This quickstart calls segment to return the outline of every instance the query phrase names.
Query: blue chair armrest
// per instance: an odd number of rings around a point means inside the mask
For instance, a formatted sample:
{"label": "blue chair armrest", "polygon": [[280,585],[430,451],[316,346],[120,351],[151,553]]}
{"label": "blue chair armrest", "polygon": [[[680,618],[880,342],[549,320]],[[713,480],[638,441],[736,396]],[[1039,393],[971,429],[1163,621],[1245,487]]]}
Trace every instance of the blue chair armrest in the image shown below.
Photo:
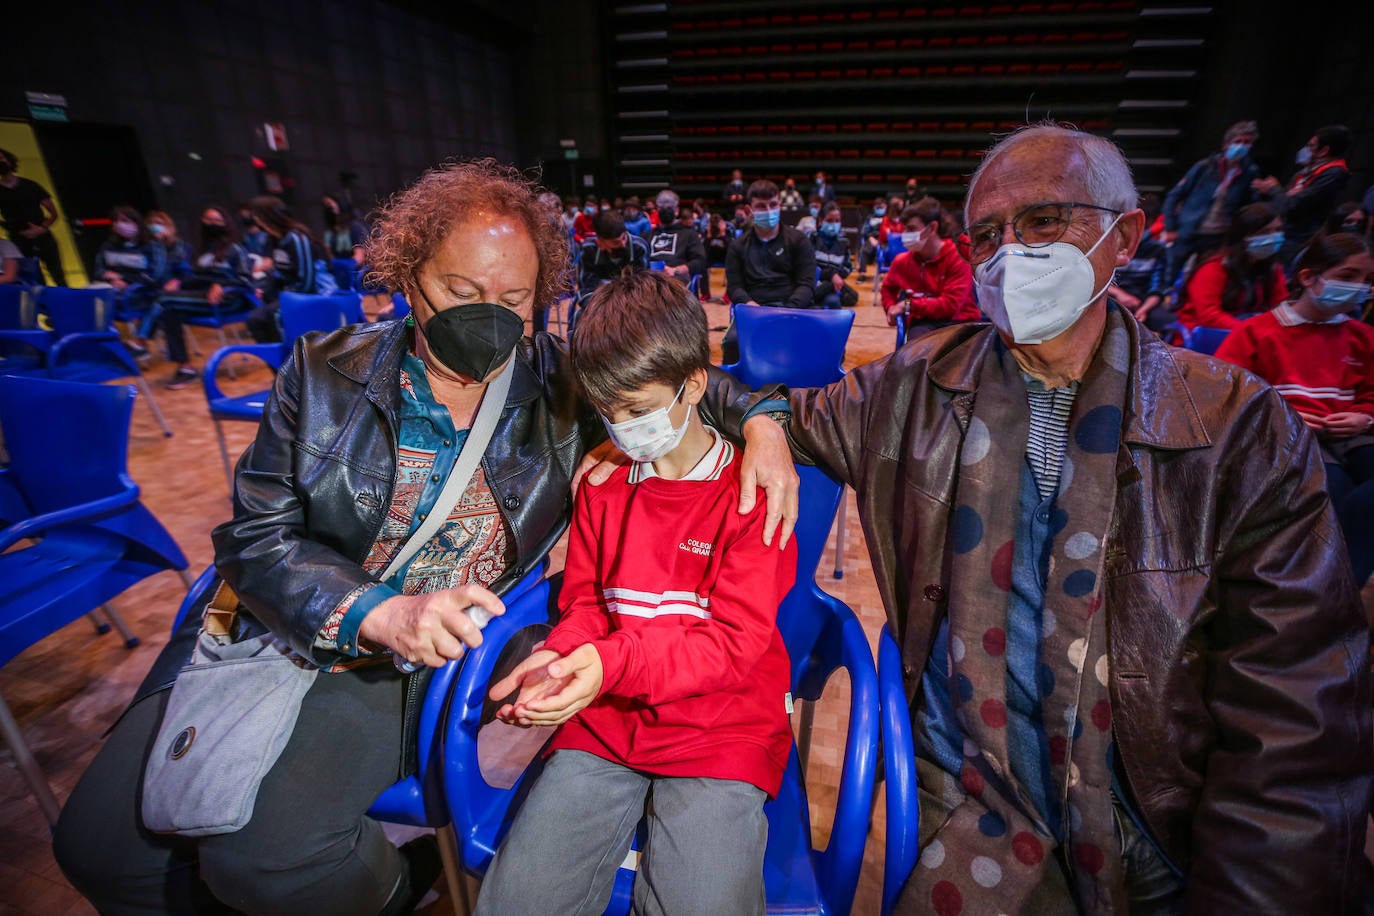
{"label": "blue chair armrest", "polygon": [[828,631],[838,626],[842,661],[850,680],[850,716],[844,752],[842,774],[830,838],[825,850],[817,855],[817,881],[833,913],[848,913],[856,891],[870,824],[881,732],[878,675],[863,627],[851,609],[840,604],[831,606],[836,615]]}
{"label": "blue chair armrest", "polygon": [[0,553],[8,549],[20,540],[35,537],[45,531],[61,526],[96,522],[138,501],[139,487],[131,483],[121,492],[82,504],[30,517],[9,526],[0,532]]}
{"label": "blue chair armrest", "polygon": [[113,330],[103,331],[78,332],[66,335],[57,340],[48,350],[48,359],[50,367],[61,365],[65,350],[82,343],[113,343],[121,346],[119,334]]}
{"label": "blue chair armrest", "polygon": [[220,348],[213,353],[207,362],[202,377],[206,396],[209,401],[218,400],[224,396],[217,383],[216,374],[220,363],[228,357],[239,354],[247,355],[261,360],[275,371],[279,370],[287,355],[286,345],[277,343],[267,344],[238,344]]}
{"label": "blue chair armrest", "polygon": [[506,613],[493,619],[483,631],[483,644],[466,655],[452,694],[443,733],[442,760],[443,791],[457,837],[460,861],[477,874],[484,873],[511,818],[510,806],[529,774],[524,774],[510,790],[488,786],[482,775],[478,758],[478,734],[490,679],[506,644],[520,630],[531,625],[548,623],[548,598],[551,590],[547,579],[540,579],[517,599],[506,600]]}
{"label": "blue chair armrest", "polygon": [[886,832],[882,914],[890,914],[901,890],[919,858],[919,815],[913,735],[903,676],[903,667],[899,649],[888,628],[884,626],[879,642],[878,676],[881,693],[882,740],[884,756],[886,815]]}
{"label": "blue chair armrest", "polygon": [[896,349],[900,349],[906,341],[907,325],[905,315],[898,315],[895,320],[896,334]]}

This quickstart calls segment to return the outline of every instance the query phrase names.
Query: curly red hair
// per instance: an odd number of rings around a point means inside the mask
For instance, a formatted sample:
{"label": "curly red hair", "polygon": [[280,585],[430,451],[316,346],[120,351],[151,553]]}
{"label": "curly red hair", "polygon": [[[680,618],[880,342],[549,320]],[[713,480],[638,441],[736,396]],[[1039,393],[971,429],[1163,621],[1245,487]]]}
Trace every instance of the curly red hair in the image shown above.
{"label": "curly red hair", "polygon": [[468,161],[448,161],[424,173],[413,185],[393,195],[374,216],[368,247],[369,281],[393,290],[412,290],[418,270],[429,260],[452,229],[480,213],[498,213],[518,220],[524,225],[536,249],[539,265],[534,304],[543,305],[553,302],[564,287],[569,256],[568,241],[561,224],[554,222],[537,199],[542,189],[515,168],[486,158]]}

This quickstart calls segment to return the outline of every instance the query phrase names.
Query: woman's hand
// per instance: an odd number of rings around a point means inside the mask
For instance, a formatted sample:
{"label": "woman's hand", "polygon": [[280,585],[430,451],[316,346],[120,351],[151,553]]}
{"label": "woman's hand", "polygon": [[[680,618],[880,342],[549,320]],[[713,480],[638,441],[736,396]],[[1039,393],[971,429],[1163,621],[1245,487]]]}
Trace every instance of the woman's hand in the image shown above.
{"label": "woman's hand", "polygon": [[572,490],[574,497],[584,478],[594,486],[604,483],[617,468],[629,463],[629,458],[610,441],[606,441],[587,453],[579,465],[572,480]]}
{"label": "woman's hand", "polygon": [[[599,693],[603,682],[603,667],[597,650],[590,644],[584,644],[564,658],[556,658],[547,665],[547,678],[533,685],[530,698],[526,699],[524,689],[515,703],[502,708],[497,714],[506,721],[521,726],[557,726],[563,724],[591,703]],[[541,650],[532,655],[522,666],[545,654],[554,655],[550,650]],[[531,670],[537,672],[542,663]],[[507,677],[497,687],[506,683]]]}
{"label": "woman's hand", "polygon": [[221,284],[215,283],[210,286],[206,293],[206,302],[212,306],[217,306],[223,301],[224,293],[223,288]]}
{"label": "woman's hand", "polygon": [[1353,412],[1340,412],[1327,415],[1322,427],[1329,436],[1339,439],[1344,439],[1368,433],[1374,425],[1374,417],[1363,413]]}
{"label": "woman's hand", "polygon": [[480,628],[467,616],[466,609],[475,604],[496,617],[504,612],[504,603],[494,594],[481,586],[465,585],[420,595],[392,597],[380,603],[365,616],[358,630],[359,639],[384,645],[411,663],[421,663],[429,667],[440,667],[447,661],[461,657],[467,647],[475,648],[482,643]]}
{"label": "woman's hand", "polygon": [[758,415],[746,421],[743,428],[745,447],[741,467],[741,496],[738,511],[743,514],[753,511],[756,487],[764,490],[767,511],[763,535],[764,545],[771,545],[774,533],[781,522],[780,549],[787,545],[799,514],[799,481],[785,432],[772,417]]}

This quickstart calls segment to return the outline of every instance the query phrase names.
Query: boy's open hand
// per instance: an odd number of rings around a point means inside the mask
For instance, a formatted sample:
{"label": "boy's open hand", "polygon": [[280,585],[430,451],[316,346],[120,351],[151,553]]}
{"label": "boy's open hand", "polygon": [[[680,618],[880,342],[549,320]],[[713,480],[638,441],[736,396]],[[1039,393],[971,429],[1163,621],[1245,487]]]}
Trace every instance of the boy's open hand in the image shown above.
{"label": "boy's open hand", "polygon": [[[592,644],[585,644],[564,657],[547,664],[547,680],[540,683],[527,701],[523,690],[515,704],[498,711],[498,716],[518,726],[557,726],[563,724],[588,705],[599,694],[603,680],[603,668],[599,654]],[[547,650],[542,650],[525,661],[530,662]]]}
{"label": "boy's open hand", "polygon": [[517,706],[557,691],[561,685],[549,678],[548,665],[561,657],[555,651],[537,648],[532,653],[505,677],[493,685],[489,692],[489,698],[494,701],[500,700],[519,688],[515,703],[506,703],[496,712],[497,718],[510,724],[527,726],[532,723],[518,721],[514,713]]}

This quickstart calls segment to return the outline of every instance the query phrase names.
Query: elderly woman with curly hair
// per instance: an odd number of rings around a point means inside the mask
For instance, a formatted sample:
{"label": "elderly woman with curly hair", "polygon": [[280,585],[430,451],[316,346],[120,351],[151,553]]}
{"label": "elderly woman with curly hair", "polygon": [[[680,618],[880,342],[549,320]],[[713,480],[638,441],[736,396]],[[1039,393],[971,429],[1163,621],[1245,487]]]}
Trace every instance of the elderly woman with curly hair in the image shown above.
{"label": "elderly woman with curly hair", "polygon": [[[405,772],[420,689],[391,663],[393,656],[436,667],[482,641],[465,608],[504,609],[496,594],[539,561],[564,528],[574,479],[587,450],[605,438],[602,425],[577,397],[562,342],[544,333],[522,337],[533,310],[554,300],[566,265],[567,243],[520,174],[488,160],[437,167],[392,200],[375,223],[369,254],[375,277],[407,296],[413,317],[303,337],[278,375],[255,441],[238,462],[233,518],[213,531],[218,573],[239,597],[241,617],[268,629],[321,671],[304,696],[295,729],[261,784],[250,821],[236,832],[196,838],[151,833],[143,824],[139,797],[145,759],[195,630],[174,637],[66,804],[54,841],[57,859],[72,883],[104,913],[235,911],[254,913],[407,913],[438,876],[433,838],[396,849],[366,812],[378,793]],[[446,521],[420,551],[385,582],[380,575],[433,507],[491,382],[509,371],[509,391],[482,460]],[[787,455],[751,446],[743,470],[765,489],[773,528],[781,521],[784,541],[795,516],[795,478]],[[728,403],[708,394],[702,416],[732,430],[771,423],[759,398]]]}

